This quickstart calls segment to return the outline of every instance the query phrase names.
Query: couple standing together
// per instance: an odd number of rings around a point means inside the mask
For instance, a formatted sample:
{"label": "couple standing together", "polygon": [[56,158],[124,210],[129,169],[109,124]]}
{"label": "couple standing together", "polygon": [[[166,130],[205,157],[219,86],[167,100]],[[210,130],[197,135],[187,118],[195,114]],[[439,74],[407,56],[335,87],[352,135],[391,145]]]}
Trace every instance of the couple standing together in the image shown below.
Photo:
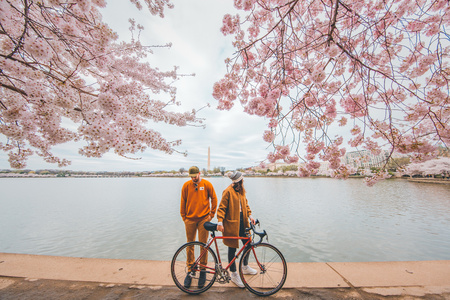
{"label": "couple standing together", "polygon": [[[197,233],[199,242],[206,243],[208,238],[208,232],[203,226],[204,223],[212,220],[215,215],[218,201],[212,184],[208,181],[202,178],[198,167],[193,166],[189,170],[189,176],[192,178],[184,184],[181,191],[181,198],[180,213],[185,225],[187,242],[194,241]],[[223,233],[223,236],[238,236],[245,237],[245,228],[250,227],[249,220],[253,223],[255,222],[251,215],[251,210],[248,204],[243,183],[243,177],[241,172],[236,171],[228,176],[233,182],[223,192],[221,201],[217,210],[217,214],[218,224],[217,229]],[[228,247],[228,261],[231,262],[235,255],[236,250],[239,246],[238,240],[224,240],[224,244]],[[231,281],[239,287],[243,288],[244,286],[236,270],[236,264],[230,265],[231,277]],[[200,289],[204,286],[206,278],[206,274],[201,271],[198,283]],[[195,261],[193,250],[188,254],[187,263],[189,268]],[[256,274],[257,271],[248,266],[244,266],[243,270],[244,274]],[[183,285],[188,288],[191,284],[191,277],[187,275]]]}

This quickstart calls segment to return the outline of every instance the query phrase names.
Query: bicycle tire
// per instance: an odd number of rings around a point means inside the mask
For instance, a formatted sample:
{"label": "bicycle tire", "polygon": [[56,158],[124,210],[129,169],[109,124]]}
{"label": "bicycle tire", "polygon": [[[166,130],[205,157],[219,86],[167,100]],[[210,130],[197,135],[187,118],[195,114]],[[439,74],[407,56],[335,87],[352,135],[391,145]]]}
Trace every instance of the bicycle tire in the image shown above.
{"label": "bicycle tire", "polygon": [[[250,292],[259,296],[269,296],[279,291],[285,283],[287,276],[287,265],[283,255],[275,246],[265,243],[261,243],[246,250],[240,261],[239,268],[239,273],[243,283]],[[244,258],[248,256],[248,266],[249,266],[258,272],[254,275],[243,274]]]}
{"label": "bicycle tire", "polygon": [[188,247],[194,247],[194,256],[196,260],[198,258],[202,250],[206,248],[206,244],[196,241],[193,242],[190,242],[183,245],[176,251],[172,259],[171,266],[171,275],[174,282],[179,289],[189,294],[199,294],[209,289],[214,284],[216,277],[215,267],[217,264],[217,258],[214,252],[211,248],[207,248],[208,260],[206,274],[206,281],[204,287],[198,287],[198,281],[200,274],[200,268],[195,268],[195,274],[192,278],[190,287],[184,287],[184,281],[189,271],[186,263]]}

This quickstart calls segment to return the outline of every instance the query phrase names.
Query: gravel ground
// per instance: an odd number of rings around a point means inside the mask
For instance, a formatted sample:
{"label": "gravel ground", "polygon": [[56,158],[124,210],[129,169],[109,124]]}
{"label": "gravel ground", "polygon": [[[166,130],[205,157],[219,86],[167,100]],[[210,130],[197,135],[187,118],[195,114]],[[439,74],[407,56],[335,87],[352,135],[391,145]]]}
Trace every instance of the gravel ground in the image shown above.
{"label": "gravel ground", "polygon": [[[200,295],[194,296],[186,294],[175,287],[170,287],[97,283],[93,282],[66,281],[58,280],[29,279],[9,277],[0,277],[0,299],[3,300],[45,300],[53,299],[62,300],[84,299],[88,300],[143,299],[212,299],[216,300],[227,299],[251,299],[262,298],[252,294],[248,291],[244,289],[234,288],[224,288],[217,285]],[[433,294],[385,296],[367,292],[367,290],[351,288],[333,288],[325,289],[301,288],[299,289],[283,289],[274,295],[266,298],[269,299],[303,299],[307,300],[326,299],[371,299],[375,300],[384,299],[397,299],[401,300],[420,299],[427,299],[439,300],[450,299],[450,293]]]}

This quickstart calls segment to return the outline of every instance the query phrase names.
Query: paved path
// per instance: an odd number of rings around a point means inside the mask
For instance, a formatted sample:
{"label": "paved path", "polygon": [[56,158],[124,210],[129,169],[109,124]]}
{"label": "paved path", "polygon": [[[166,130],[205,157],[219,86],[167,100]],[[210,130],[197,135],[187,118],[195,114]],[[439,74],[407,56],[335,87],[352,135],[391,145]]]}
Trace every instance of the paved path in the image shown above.
{"label": "paved path", "polygon": [[[283,290],[276,294],[278,299],[288,292],[303,290],[333,291],[331,298],[321,297],[316,299],[336,299],[336,293],[347,292],[352,299],[365,299],[371,295],[375,297],[401,297],[395,299],[450,299],[450,261],[384,262],[332,263],[288,263],[288,277]],[[161,290],[175,292],[178,296],[167,296],[167,298],[179,298],[181,292],[176,289],[170,275],[170,262],[164,261],[96,259],[0,253],[0,299],[15,299],[6,297],[14,292],[14,285],[30,286],[35,285],[37,281],[49,283],[49,286],[62,286],[68,282],[76,282],[84,286],[97,286],[105,288],[117,288],[122,285],[132,289],[140,290],[145,289],[154,291]],[[219,291],[218,297],[225,291],[243,292],[231,284],[215,284],[213,290]],[[63,299],[76,299],[61,297],[57,297]],[[22,299],[34,299],[31,297]],[[53,299],[46,297],[42,299]]]}

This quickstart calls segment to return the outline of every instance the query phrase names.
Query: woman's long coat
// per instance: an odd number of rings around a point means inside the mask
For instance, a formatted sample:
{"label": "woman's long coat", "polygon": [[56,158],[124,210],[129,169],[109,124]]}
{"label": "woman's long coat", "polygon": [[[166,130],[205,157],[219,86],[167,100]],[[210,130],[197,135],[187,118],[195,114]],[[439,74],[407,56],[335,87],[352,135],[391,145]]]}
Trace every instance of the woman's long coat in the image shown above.
{"label": "woman's long coat", "polygon": [[[224,190],[220,204],[217,213],[217,217],[219,222],[223,222],[224,229],[223,236],[230,236],[237,237],[239,236],[240,220],[240,204],[242,208],[243,216],[244,228],[249,228],[250,226],[248,217],[252,214],[249,205],[248,207],[248,202],[245,196],[238,193],[233,189],[232,184]],[[235,248],[239,248],[239,240],[228,240],[224,239],[224,244],[230,247]]]}

